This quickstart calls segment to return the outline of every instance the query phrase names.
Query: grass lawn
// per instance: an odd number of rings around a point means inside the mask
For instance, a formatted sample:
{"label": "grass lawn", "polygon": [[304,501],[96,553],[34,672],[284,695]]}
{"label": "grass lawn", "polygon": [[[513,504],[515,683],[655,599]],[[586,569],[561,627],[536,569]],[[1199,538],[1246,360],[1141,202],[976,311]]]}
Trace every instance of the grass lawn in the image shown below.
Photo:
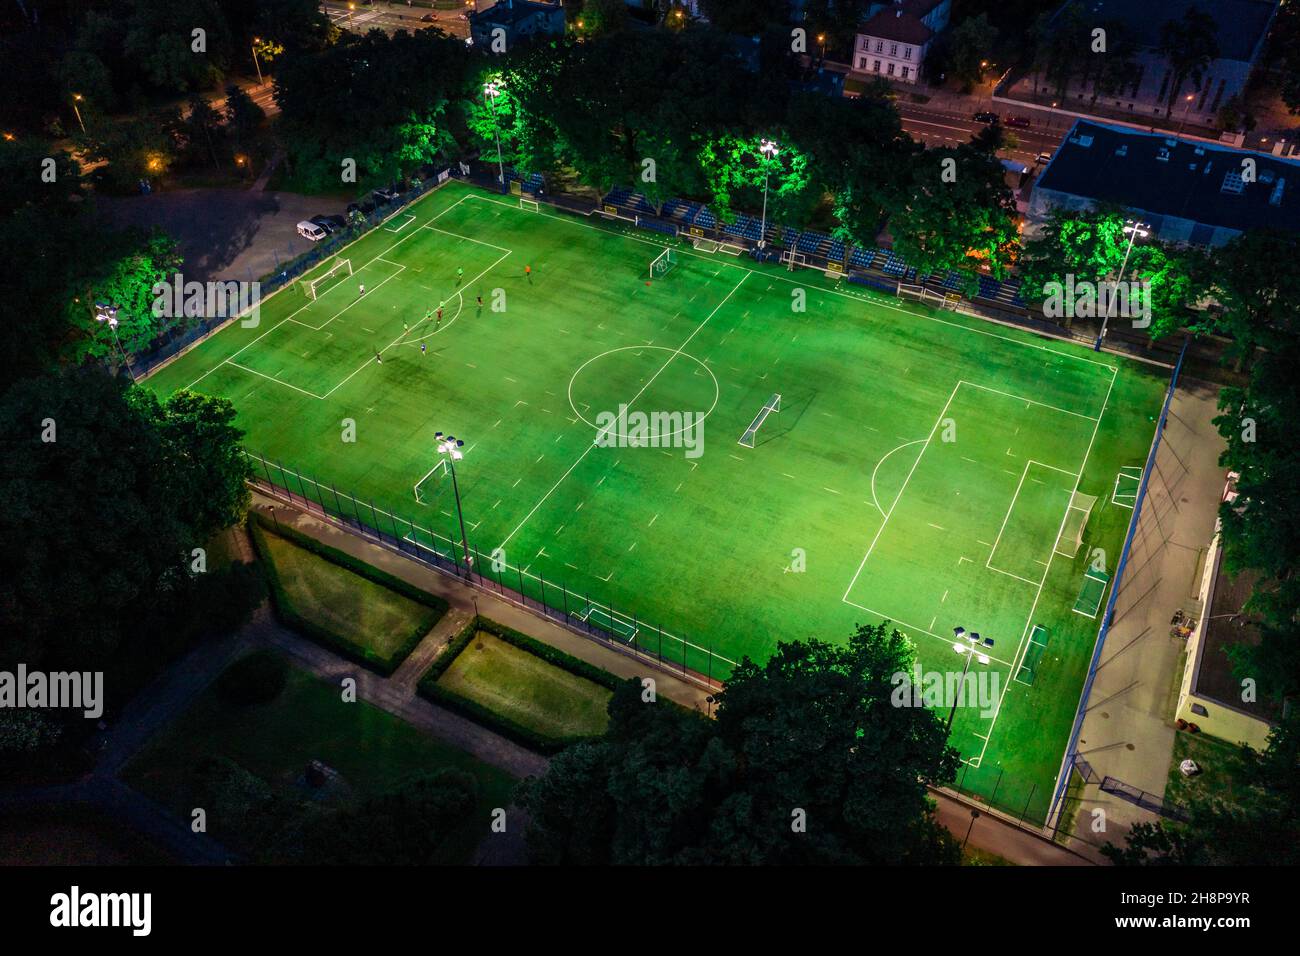
{"label": "grass lawn", "polygon": [[[1205,734],[1195,734],[1181,731],[1176,734],[1164,799],[1182,805],[1188,804],[1193,795],[1210,795],[1231,804],[1239,799],[1230,770],[1232,756],[1237,750],[1236,746]],[[1190,757],[1201,767],[1202,773],[1190,778],[1179,772],[1179,763]]]}
{"label": "grass lawn", "polygon": [[[450,768],[470,772],[479,784],[479,800],[473,812],[447,842],[445,862],[464,862],[488,830],[491,809],[508,805],[515,780],[507,774],[431,738],[383,710],[365,702],[343,703],[339,689],[301,670],[291,668],[286,689],[271,702],[247,707],[230,704],[210,689],[127,767],[125,781],[188,821],[193,806],[216,807],[216,796],[193,791],[191,770],[208,755],[228,758],[265,783],[271,794],[298,800],[312,799],[314,793],[301,784],[304,768],[316,758],[340,772],[351,794],[361,798],[387,793],[412,777]],[[239,850],[254,851],[241,814],[227,818],[209,809],[208,832],[220,841]]]}
{"label": "grass lawn", "polygon": [[[856,624],[890,620],[913,640],[924,672],[961,671],[950,635],[958,624],[995,641],[972,669],[988,699],[958,709],[951,739],[966,761],[964,786],[1039,820],[1047,808],[1099,622],[1073,610],[1093,549],[1102,549],[1112,573],[1131,511],[1111,498],[1120,468],[1144,463],[1168,376],[1166,371],[949,311],[935,311],[804,270],[794,272],[678,243],[676,266],[651,282],[648,267],[666,243],[622,225],[529,208],[454,182],[430,194],[343,251],[353,271],[319,287],[313,300],[295,285],[264,302],[255,327],[236,322],[159,371],[145,383],[163,395],[183,386],[232,399],[263,477],[447,556],[459,539],[452,484],[434,449],[434,431],[452,432],[466,443],[456,473],[469,542],[481,571],[666,660],[722,677],[745,655],[764,660],[783,637],[846,638]],[[622,408],[649,414],[703,415],[701,452],[642,445],[620,424],[601,433],[598,422]],[[1096,498],[1080,545],[1057,542],[1076,490]],[[782,401],[748,448],[737,441],[774,392]],[[356,422],[356,442],[339,441],[344,419]],[[498,547],[506,570],[490,570]],[[424,318],[442,304],[442,322]]]}
{"label": "grass lawn", "polygon": [[273,533],[266,533],[264,537],[269,558],[295,611],[308,620],[389,661],[404,651],[413,633],[426,633],[441,617],[439,610],[421,604],[302,548]]}
{"label": "grass lawn", "polygon": [[516,723],[545,736],[556,738],[601,735],[609,722],[606,707],[612,695],[610,690],[584,678],[567,672],[481,629],[437,681],[439,686],[488,708]]}

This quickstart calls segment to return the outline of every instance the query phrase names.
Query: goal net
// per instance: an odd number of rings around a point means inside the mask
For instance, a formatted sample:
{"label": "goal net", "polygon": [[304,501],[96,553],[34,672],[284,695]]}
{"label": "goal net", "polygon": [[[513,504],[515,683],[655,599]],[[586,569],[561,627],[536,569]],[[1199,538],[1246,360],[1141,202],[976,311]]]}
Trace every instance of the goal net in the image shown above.
{"label": "goal net", "polygon": [[793,247],[785,254],[784,259],[789,271],[793,271],[798,266],[807,266],[807,260],[805,255],[796,251]]}
{"label": "goal net", "polygon": [[677,263],[677,253],[671,248],[665,248],[662,253],[656,256],[650,264],[649,274],[651,279],[658,278],[668,273]]}
{"label": "goal net", "polygon": [[311,280],[304,279],[300,280],[299,284],[308,298],[315,300],[323,292],[327,290],[343,278],[351,276],[353,271],[350,259],[335,259],[326,272]]}
{"label": "goal net", "polygon": [[537,200],[525,198],[521,196],[519,200],[519,208],[536,212],[540,212],[540,204]]}
{"label": "goal net", "polygon": [[436,499],[443,489],[442,482],[448,473],[448,466],[445,459],[440,461],[413,486],[414,498],[418,504],[426,505]]}
{"label": "goal net", "polygon": [[1054,550],[1058,554],[1068,557],[1074,557],[1082,546],[1085,529],[1093,506],[1098,498],[1075,491],[1073,495]]}
{"label": "goal net", "polygon": [[775,392],[760,410],[739,440],[740,445],[750,448],[754,448],[756,434],[768,416],[772,413],[780,410],[781,395]]}
{"label": "goal net", "polygon": [[694,248],[699,251],[710,253],[715,253],[720,249],[720,244],[716,241],[703,238],[696,238],[693,243]]}

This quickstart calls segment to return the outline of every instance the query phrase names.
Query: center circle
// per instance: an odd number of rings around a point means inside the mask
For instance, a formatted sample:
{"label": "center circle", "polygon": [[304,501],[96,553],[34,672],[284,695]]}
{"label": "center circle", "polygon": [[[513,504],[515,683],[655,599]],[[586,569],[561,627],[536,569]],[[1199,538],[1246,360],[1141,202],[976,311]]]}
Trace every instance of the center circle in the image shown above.
{"label": "center circle", "polygon": [[[623,353],[666,352],[673,356],[667,361],[652,365],[651,383],[659,383],[669,373],[671,364],[679,357],[693,362],[706,373],[713,392],[712,399],[707,410],[683,408],[670,411],[697,412],[699,422],[708,417],[717,406],[720,396],[720,388],[715,375],[703,361],[688,353],[662,346],[639,345],[615,348],[598,354],[589,359],[575,370],[568,385],[568,401],[575,415],[594,430],[599,431],[603,428],[591,420],[575,398],[575,385],[586,370],[589,376],[604,367],[608,370],[602,378],[607,383],[617,383],[620,370],[624,376],[630,371],[635,372],[634,368],[621,368]],[[639,383],[640,391],[633,385],[629,390],[621,403],[630,405],[648,386],[643,378]],[[659,437],[665,438],[686,432],[687,426]],[[614,366],[596,364],[611,357],[616,357]],[[618,408],[616,404],[610,409],[601,408],[596,411],[616,412]],[[597,393],[603,393],[604,389],[598,388]],[[627,438],[620,434],[618,438]]]}

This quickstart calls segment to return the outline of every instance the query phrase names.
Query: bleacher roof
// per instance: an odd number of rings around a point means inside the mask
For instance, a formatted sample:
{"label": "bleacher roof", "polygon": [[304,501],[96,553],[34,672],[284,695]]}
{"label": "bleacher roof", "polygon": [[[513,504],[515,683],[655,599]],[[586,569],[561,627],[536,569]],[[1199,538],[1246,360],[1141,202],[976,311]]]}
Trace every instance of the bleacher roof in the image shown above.
{"label": "bleacher roof", "polygon": [[[1300,162],[1212,143],[1178,139],[1166,133],[1153,133],[1079,119],[1034,187],[1097,201],[1108,202],[1160,216],[1178,217],[1211,226],[1241,231],[1253,228],[1300,229]],[[1255,182],[1242,182],[1243,159],[1255,161]]]}

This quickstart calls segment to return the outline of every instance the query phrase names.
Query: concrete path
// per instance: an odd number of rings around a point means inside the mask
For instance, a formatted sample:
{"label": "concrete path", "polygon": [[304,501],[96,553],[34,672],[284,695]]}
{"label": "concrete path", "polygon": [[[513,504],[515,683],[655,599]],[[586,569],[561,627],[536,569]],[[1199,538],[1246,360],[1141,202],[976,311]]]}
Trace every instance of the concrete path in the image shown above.
{"label": "concrete path", "polygon": [[[1173,707],[1182,671],[1184,641],[1170,636],[1170,621],[1175,612],[1195,599],[1204,558],[1214,533],[1218,508],[1227,474],[1217,461],[1225,445],[1211,422],[1217,413],[1217,388],[1186,381],[1176,393],[1117,601],[1113,623],[1104,648],[1080,736],[1078,750],[1100,776],[1110,775],[1155,794],[1164,795],[1174,742]],[[1095,784],[1086,787],[1076,821],[1075,835],[1092,843],[1120,842],[1132,823],[1154,821],[1156,815],[1105,793]],[[1105,811],[1107,826],[1105,833],[1092,833],[1093,811],[1099,808]]]}

